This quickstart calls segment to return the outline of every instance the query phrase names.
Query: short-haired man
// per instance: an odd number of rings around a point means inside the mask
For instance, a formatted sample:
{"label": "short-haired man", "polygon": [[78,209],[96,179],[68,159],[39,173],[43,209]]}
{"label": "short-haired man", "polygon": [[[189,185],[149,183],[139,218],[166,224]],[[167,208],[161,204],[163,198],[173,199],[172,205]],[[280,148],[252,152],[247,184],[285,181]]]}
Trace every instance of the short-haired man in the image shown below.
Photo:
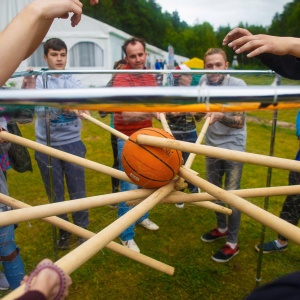
{"label": "short-haired man", "polygon": [[[50,139],[51,147],[84,158],[86,153],[86,148],[81,139],[81,119],[73,112],[54,108],[36,107],[37,119],[35,124],[36,142],[47,145],[46,123],[45,118],[48,112],[50,115]],[[60,202],[65,200],[64,179],[71,199],[77,199],[86,197],[84,168],[74,164],[56,158],[52,158],[53,185],[54,189],[53,193],[55,202]],[[67,46],[61,39],[55,38],[51,38],[44,43],[44,58],[47,63],[50,70],[64,70],[67,62]],[[82,88],[83,86],[80,81],[76,79],[70,74],[57,74],[47,76],[47,89],[57,89]],[[49,174],[48,159],[47,155],[39,152],[35,152],[35,157],[37,161],[47,193],[50,198],[51,193],[50,178]],[[71,213],[75,224],[83,228],[87,227],[89,223],[88,218],[88,209]],[[60,229],[58,241],[58,248],[63,250],[68,248],[70,239],[70,233]],[[38,76],[36,82],[36,89],[44,89],[42,77]],[[78,244],[84,243],[84,239],[78,237]],[[62,214],[61,218],[68,220],[67,214]]]}
{"label": "short-haired man", "polygon": [[[154,115],[150,113],[128,112],[124,112],[120,113],[115,113],[114,120],[114,127],[119,131],[129,136],[139,129],[152,126],[152,118]],[[130,69],[142,70],[147,68],[145,66],[147,57],[145,40],[134,37],[125,41],[122,47],[125,54],[125,58],[127,63],[123,69],[123,70]],[[114,87],[127,87],[150,86],[157,86],[155,78],[152,74],[134,74],[118,74],[115,78],[113,84]],[[137,252],[141,252],[134,240],[134,228],[135,224],[133,224],[120,235],[120,239],[123,245]],[[147,213],[136,222],[149,230],[158,230],[159,228],[156,224],[149,220]],[[121,157],[125,141],[119,138],[118,139],[118,153],[119,167],[121,171],[124,171],[122,164]],[[137,186],[124,181],[120,181],[120,187],[121,191],[127,191],[139,188]],[[131,209],[123,202],[118,205],[118,218]]]}
{"label": "short-haired man", "polygon": [[[245,113],[239,112],[230,113],[217,112],[213,113],[208,113],[206,117],[210,115],[211,119],[210,124],[206,133],[205,138],[206,145],[239,151],[245,151],[246,139],[246,134]],[[217,221],[217,227],[201,236],[202,241],[207,242],[211,242],[223,238],[227,238],[227,244],[211,257],[215,262],[226,262],[239,253],[238,242],[238,232],[240,224],[241,212],[231,206],[232,214],[228,217],[221,213],[216,213]],[[240,188],[240,184],[242,173],[243,163],[216,158],[206,157],[206,168],[207,180],[217,186],[222,188],[222,179],[225,175],[225,190],[235,190]],[[226,70],[229,65],[225,52],[219,48],[211,48],[205,53],[204,60],[204,68],[208,70]],[[246,86],[245,82],[241,79],[235,78],[224,74],[213,73],[202,76],[200,84],[205,83],[212,86]],[[223,202],[217,200],[217,203],[224,206]]]}

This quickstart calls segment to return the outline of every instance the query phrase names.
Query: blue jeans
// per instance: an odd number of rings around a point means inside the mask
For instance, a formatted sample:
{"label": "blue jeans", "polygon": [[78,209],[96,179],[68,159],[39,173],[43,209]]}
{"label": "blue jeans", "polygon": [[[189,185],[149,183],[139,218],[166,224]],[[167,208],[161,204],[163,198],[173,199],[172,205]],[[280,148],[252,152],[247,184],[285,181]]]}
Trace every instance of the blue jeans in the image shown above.
{"label": "blue jeans", "polygon": [[[127,241],[133,239],[135,235],[134,231],[135,223],[134,223],[124,231],[118,236],[122,239],[120,240]],[[118,138],[117,142],[118,148],[118,155],[119,169],[120,171],[124,171],[122,164],[122,160],[121,160],[123,148],[125,143],[125,141],[119,138]],[[138,189],[138,186],[131,183],[120,180],[120,188],[121,192],[126,191],[128,191]],[[128,206],[127,207],[126,202],[122,202],[118,204],[118,217],[120,217],[133,208],[132,206]],[[149,213],[147,212],[146,214],[139,219],[136,223],[141,223],[144,219],[148,218]]]}
{"label": "blue jeans", "polygon": [[[196,130],[195,131],[189,132],[176,133],[172,132],[173,135],[176,140],[179,140],[192,143],[195,143],[197,139],[197,135]],[[188,182],[188,189],[189,189],[191,193],[198,193],[198,187],[197,187],[192,184]],[[182,152],[183,161],[183,165],[187,160],[188,158],[190,153],[186,152]]]}
{"label": "blue jeans", "polygon": [[[65,196],[64,179],[66,179],[66,183],[71,201],[73,199],[85,198],[86,197],[84,168],[80,166],[58,159],[52,157],[52,164],[54,195],[54,202],[61,202],[65,200]],[[48,197],[50,197],[50,187],[49,183],[50,181],[48,163],[48,155],[39,152],[35,152],[35,158],[38,164]],[[84,158],[86,153],[86,148],[82,141],[76,142],[60,146],[51,147],[83,158]],[[72,217],[75,224],[81,227],[85,228],[89,225],[88,216],[88,210],[80,210],[82,211],[73,212]],[[67,221],[69,220],[66,213],[59,216],[59,217]]]}
{"label": "blue jeans", "polygon": [[[225,190],[235,190],[240,189],[240,184],[242,173],[243,167],[243,163],[220,159],[216,158],[206,157],[206,170],[207,180],[211,183],[221,188],[222,188],[222,179],[225,174],[225,182],[224,186]],[[223,229],[228,227],[229,234],[228,235],[227,241],[233,243],[238,243],[238,233],[240,225],[241,212],[233,207],[229,207],[232,209],[232,214],[228,218],[227,222],[227,216],[224,214],[216,212],[217,222],[217,226]],[[221,201],[214,201],[220,205],[225,206],[225,204]]]}
{"label": "blue jeans", "polygon": [[[0,256],[4,257],[1,262],[3,266],[4,272],[11,289],[15,289],[20,286],[21,281],[22,281],[25,274],[24,266],[17,247],[15,243],[14,234],[14,225],[9,225],[0,228]],[[5,256],[12,254],[17,249],[17,256],[10,261],[5,261]]]}

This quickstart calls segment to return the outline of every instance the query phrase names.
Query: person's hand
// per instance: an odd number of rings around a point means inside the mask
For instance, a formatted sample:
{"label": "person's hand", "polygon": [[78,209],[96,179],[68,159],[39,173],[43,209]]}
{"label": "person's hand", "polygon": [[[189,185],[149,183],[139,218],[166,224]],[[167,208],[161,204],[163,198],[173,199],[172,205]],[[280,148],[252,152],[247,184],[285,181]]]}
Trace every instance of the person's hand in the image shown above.
{"label": "person's hand", "polygon": [[[61,287],[62,281],[61,274],[56,271],[57,267],[56,268],[46,267],[55,264],[49,259],[43,259],[37,266],[37,268],[42,267],[40,271],[37,273],[29,287],[29,290],[35,290],[40,292],[44,294],[47,300],[51,300],[56,298]],[[69,291],[69,287],[72,283],[70,276],[62,271],[59,272],[63,272],[65,283],[65,288],[62,297],[59,299],[65,299],[68,295]],[[25,276],[22,283],[26,283],[30,280],[30,276]]]}
{"label": "person's hand", "polygon": [[210,120],[209,125],[210,125],[216,122],[217,121],[221,121],[223,119],[224,115],[224,113],[219,112],[215,112],[213,113],[208,113],[205,115],[205,119],[208,119],[206,118],[210,117]]}
{"label": "person's hand", "polygon": [[74,111],[77,117],[81,118],[79,119],[84,119],[83,113],[84,114],[90,115],[90,112],[87,110],[77,110],[75,111]]}
{"label": "person's hand", "polygon": [[31,6],[41,9],[42,15],[46,20],[57,18],[61,18],[66,19],[69,17],[69,13],[73,14],[71,18],[71,24],[74,28],[80,22],[82,13],[82,3],[78,0],[36,0],[32,2],[31,1]]}
{"label": "person's hand", "polygon": [[[36,87],[36,83],[37,75],[28,75],[30,76],[25,76],[23,79],[21,87],[23,89],[35,89]],[[29,72],[31,72],[34,70],[30,68],[26,70]]]}
{"label": "person's hand", "polygon": [[226,35],[223,41],[223,45],[227,44],[238,54],[245,52],[248,52],[247,57],[253,57],[259,55],[263,53],[272,53],[276,55],[283,55],[288,54],[291,46],[295,44],[292,42],[296,39],[288,37],[280,37],[261,34],[256,35],[252,35],[248,30],[241,28],[235,28]]}

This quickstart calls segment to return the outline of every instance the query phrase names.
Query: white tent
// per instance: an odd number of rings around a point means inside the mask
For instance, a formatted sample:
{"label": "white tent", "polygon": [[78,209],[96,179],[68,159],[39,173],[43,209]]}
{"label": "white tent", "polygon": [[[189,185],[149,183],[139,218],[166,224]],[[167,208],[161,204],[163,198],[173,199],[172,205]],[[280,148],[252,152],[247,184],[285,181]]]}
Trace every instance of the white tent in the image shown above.
{"label": "white tent", "polygon": [[[52,37],[61,38],[67,45],[69,51],[67,68],[79,70],[108,70],[112,69],[114,63],[123,57],[121,46],[126,39],[131,37],[131,35],[90,17],[83,15],[80,23],[74,28],[70,26],[70,21],[66,20],[56,19],[53,23],[44,41]],[[0,0],[0,7],[1,14],[0,23],[0,30],[3,30],[16,14],[26,5],[32,0]],[[25,71],[29,66],[37,70],[44,66],[42,44],[32,57],[21,63],[17,71]],[[86,86],[98,86],[105,85],[110,78],[110,74],[102,75],[86,74],[88,75],[77,75]],[[168,60],[168,53],[156,47],[147,44],[147,51],[148,55],[147,66],[153,69],[156,59]],[[185,57],[175,55],[175,60],[179,62],[189,59]],[[12,79],[12,81],[21,82],[17,80]]]}

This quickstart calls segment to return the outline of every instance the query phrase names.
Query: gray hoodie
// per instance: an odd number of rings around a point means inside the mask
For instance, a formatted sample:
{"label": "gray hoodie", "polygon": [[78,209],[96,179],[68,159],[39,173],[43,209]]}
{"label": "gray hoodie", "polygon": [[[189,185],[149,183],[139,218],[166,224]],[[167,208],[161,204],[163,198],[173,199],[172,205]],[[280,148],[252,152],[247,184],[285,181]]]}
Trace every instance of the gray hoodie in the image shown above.
{"label": "gray hoodie", "polygon": [[[81,140],[81,121],[75,114],[67,112],[63,112],[61,109],[48,107],[48,111],[50,115],[50,140],[52,146],[59,146],[64,145],[75,142]],[[64,74],[58,77],[50,76],[48,75],[47,81],[48,89],[65,89],[84,88],[81,82],[73,77],[71,74]],[[45,123],[46,108],[41,106],[36,108],[37,119],[35,124],[36,142],[46,145],[47,144],[46,131],[46,121]],[[42,77],[38,75],[36,86],[37,89],[43,89]]]}

